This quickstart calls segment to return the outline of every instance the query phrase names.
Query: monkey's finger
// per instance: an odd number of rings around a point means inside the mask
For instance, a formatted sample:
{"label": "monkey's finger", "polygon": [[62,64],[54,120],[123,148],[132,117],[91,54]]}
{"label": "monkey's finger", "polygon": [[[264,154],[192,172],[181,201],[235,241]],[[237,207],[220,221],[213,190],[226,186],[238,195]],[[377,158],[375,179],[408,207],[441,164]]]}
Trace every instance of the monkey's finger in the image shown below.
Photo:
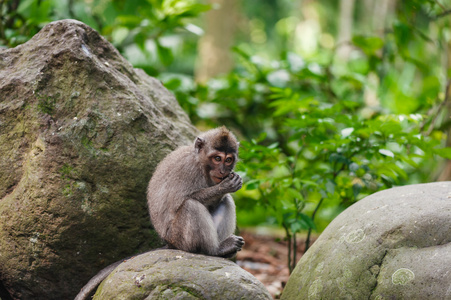
{"label": "monkey's finger", "polygon": [[241,187],[243,183],[243,181],[241,177],[240,178],[238,174],[236,179],[234,179],[234,183],[241,188]]}
{"label": "monkey's finger", "polygon": [[241,243],[244,244],[244,238],[243,238],[240,236],[235,236],[235,237],[238,243],[239,242]]}
{"label": "monkey's finger", "polygon": [[236,240],[237,251],[240,251],[244,245],[244,240]]}
{"label": "monkey's finger", "polygon": [[242,182],[242,178],[237,174],[235,172],[234,175],[233,179],[236,183],[237,182],[241,180]]}

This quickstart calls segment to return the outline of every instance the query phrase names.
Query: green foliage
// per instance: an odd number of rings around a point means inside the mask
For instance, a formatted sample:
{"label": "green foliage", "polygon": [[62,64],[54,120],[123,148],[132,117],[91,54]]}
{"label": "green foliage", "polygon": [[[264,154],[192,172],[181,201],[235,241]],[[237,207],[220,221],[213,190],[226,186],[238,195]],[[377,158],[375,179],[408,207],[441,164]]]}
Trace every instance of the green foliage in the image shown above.
{"label": "green foliage", "polygon": [[[299,48],[297,26],[304,23],[298,13],[299,3],[286,0],[262,1],[257,8],[252,1],[242,3],[249,21],[250,42],[241,42],[233,49],[238,62],[235,71],[199,85],[192,78],[196,39],[203,31],[195,24],[197,17],[210,7],[193,0],[96,0],[87,2],[80,0],[10,0],[0,4],[0,45],[14,46],[27,40],[48,22],[67,17],[79,19],[97,30],[109,39],[134,66],[160,78],[167,88],[171,89],[193,122],[200,127],[212,127],[224,124],[240,134],[243,139],[238,170],[245,178],[245,187],[237,193],[239,223],[249,225],[272,224],[284,227],[289,245],[290,269],[296,261],[296,235],[307,230],[307,249],[312,230],[320,231],[342,210],[365,196],[382,189],[398,185],[430,181],[439,157],[451,159],[451,149],[442,147],[450,124],[447,109],[450,70],[443,68],[443,53],[449,50],[449,12],[451,2],[429,0],[398,1],[394,18],[382,33],[362,30],[368,20],[356,20],[354,36],[348,43],[354,49],[348,61],[341,61],[336,50],[343,45],[335,44],[338,10],[338,1],[313,1],[310,6],[318,15],[321,32],[310,38],[318,38],[316,51],[305,54]],[[38,106],[42,112],[53,113],[53,99],[41,99]],[[322,45],[320,38],[328,38],[329,42]],[[176,74],[162,73],[176,70]]]}
{"label": "green foliage", "polygon": [[174,53],[187,37],[187,33],[199,35],[203,30],[189,22],[211,8],[209,5],[201,4],[194,0],[136,0],[132,1],[116,0],[96,0],[92,1],[74,0],[8,0],[0,3],[0,46],[13,47],[25,42],[38,32],[41,28],[51,21],[69,18],[80,20],[98,31],[112,42],[135,66],[143,68],[151,75],[157,75],[163,70],[174,64],[176,57]]}
{"label": "green foliage", "polygon": [[111,6],[109,18],[115,21],[109,23],[107,18],[104,19],[106,26],[102,29],[102,33],[112,38],[112,43],[128,57],[134,64],[144,68],[149,73],[155,75],[159,73],[159,68],[161,69],[170,65],[175,61],[174,53],[176,44],[181,40],[176,37],[175,33],[183,29],[186,32],[195,32],[200,29],[187,21],[198,16],[210,8],[208,5],[200,4],[192,0],[157,0],[125,1],[113,0],[110,4]]}
{"label": "green foliage", "polygon": [[0,1],[0,46],[6,46],[13,47],[26,41],[39,31],[40,24],[50,21],[49,17],[51,8],[51,1],[45,1],[41,6],[38,1],[30,0],[19,1],[19,0]]}
{"label": "green foliage", "polygon": [[[253,95],[264,98],[259,103],[271,122],[255,124],[253,119],[262,116],[258,113],[249,113],[254,107],[244,106],[243,125],[268,126],[265,134],[248,142],[243,142],[240,153],[242,161],[238,168],[248,180],[238,206],[247,207],[249,203],[267,206],[268,221],[284,227],[291,245],[296,245],[296,235],[306,229],[310,232],[319,225],[321,229],[342,210],[358,200],[378,190],[410,182],[421,165],[434,158],[433,153],[445,156],[450,152],[440,148],[441,139],[423,136],[421,132],[424,116],[417,114],[384,114],[374,111],[369,114],[363,113],[367,109],[363,97],[364,79],[357,73],[348,72],[344,75],[335,74],[329,67],[306,63],[303,67],[295,70],[285,61],[281,61],[277,70],[253,65],[254,74],[267,75],[263,77],[243,76],[248,78],[260,78],[260,82],[249,86],[255,87],[264,83],[260,89],[263,93]],[[245,90],[221,91],[221,95],[236,95],[239,91],[244,92],[239,99],[252,95]],[[228,105],[227,110],[234,110],[235,117],[243,112],[243,107]],[[315,218],[321,212],[323,224],[319,224]],[[289,267],[293,268],[296,261],[294,256]],[[228,104],[227,99],[220,98],[224,106]],[[271,78],[271,74],[277,74],[282,78]]]}
{"label": "green foliage", "polygon": [[282,52],[278,60],[268,60],[251,52],[245,44],[234,49],[240,62],[236,70],[221,78],[215,78],[205,85],[183,84],[180,79],[174,87],[177,93],[182,91],[185,96],[179,98],[195,123],[210,126],[225,124],[241,133],[247,141],[242,142],[238,169],[246,179],[245,188],[238,193],[237,205],[239,211],[264,213],[267,223],[283,226],[289,245],[290,269],[296,262],[296,235],[304,230],[308,232],[306,247],[308,249],[312,230],[321,230],[341,211],[360,199],[379,190],[394,186],[434,180],[431,175],[439,156],[448,158],[451,150],[443,147],[444,140],[443,127],[437,126],[443,105],[446,86],[441,65],[442,44],[430,40],[440,38],[442,33],[428,36],[423,33],[424,24],[435,21],[426,17],[418,18],[427,12],[427,6],[409,6],[383,37],[367,35],[355,35],[351,43],[360,50],[347,62],[336,60],[335,49],[322,49],[320,54],[307,58],[292,52]]}

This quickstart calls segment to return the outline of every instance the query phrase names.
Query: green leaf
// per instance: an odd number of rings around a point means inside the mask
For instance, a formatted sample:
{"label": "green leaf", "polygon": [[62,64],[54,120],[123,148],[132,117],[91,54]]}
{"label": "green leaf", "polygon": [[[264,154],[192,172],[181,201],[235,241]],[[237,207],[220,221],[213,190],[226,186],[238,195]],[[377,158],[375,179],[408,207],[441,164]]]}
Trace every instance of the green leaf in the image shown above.
{"label": "green leaf", "polygon": [[353,37],[352,41],[354,45],[362,49],[367,55],[372,54],[376,53],[375,52],[383,47],[384,43],[382,39],[376,36],[368,37],[360,35],[357,35]]}
{"label": "green leaf", "polygon": [[314,186],[312,187],[317,187],[319,186],[316,182],[309,180],[301,180],[299,181],[305,185],[305,187]]}
{"label": "green leaf", "polygon": [[363,187],[363,186],[357,183],[352,185],[352,189],[354,198],[354,201],[357,201],[357,198]]}
{"label": "green leaf", "polygon": [[172,51],[170,48],[162,46],[157,40],[156,46],[157,44],[158,55],[162,63],[166,66],[170,65],[173,61],[174,59]]}
{"label": "green leaf", "polygon": [[433,151],[434,153],[442,157],[447,159],[451,159],[451,147],[445,147],[447,148],[433,149]]}
{"label": "green leaf", "polygon": [[333,195],[335,193],[335,189],[336,185],[332,180],[328,179],[326,185],[326,190],[328,194]]}
{"label": "green leaf", "polygon": [[304,199],[303,195],[297,190],[292,188],[288,188],[287,191],[288,194],[295,199],[302,200]]}
{"label": "green leaf", "polygon": [[299,213],[301,214],[299,215],[302,220],[307,224],[309,228],[308,228],[306,229],[310,229],[310,228],[316,230],[316,226],[311,218],[307,215],[303,213]]}
{"label": "green leaf", "polygon": [[393,27],[395,37],[396,37],[397,44],[399,45],[401,51],[402,50],[406,50],[409,42],[412,38],[413,34],[413,31],[411,27],[405,23],[400,22],[396,22]]}
{"label": "green leaf", "polygon": [[246,186],[246,190],[253,190],[258,189],[261,182],[262,181],[258,180],[254,179],[255,180],[251,180],[247,182],[245,186]]}
{"label": "green leaf", "polygon": [[24,15],[29,11],[31,10],[32,6],[35,6],[37,1],[35,0],[22,0],[24,1],[20,1],[18,6],[17,8],[17,12],[20,14],[24,14]]}
{"label": "green leaf", "polygon": [[202,36],[204,34],[204,30],[200,27],[190,23],[185,25],[185,29],[190,32],[198,36]]}
{"label": "green leaf", "polygon": [[290,229],[292,233],[297,233],[301,231],[303,229],[309,229],[304,227],[306,227],[304,223],[303,225],[303,222],[299,220],[296,220],[290,224]]}
{"label": "green leaf", "polygon": [[118,45],[122,44],[122,42],[126,39],[130,32],[130,31],[128,28],[124,27],[118,27],[113,30],[112,35],[113,44]]}
{"label": "green leaf", "polygon": [[354,128],[350,127],[351,128],[346,128],[342,130],[341,131],[342,138],[346,138],[351,135],[354,130]]}
{"label": "green leaf", "polygon": [[126,26],[132,28],[136,27],[140,25],[142,21],[142,18],[140,18],[134,15],[119,15],[116,20],[117,20],[118,23],[124,26]]}
{"label": "green leaf", "polygon": [[379,149],[379,153],[383,155],[388,156],[394,158],[395,155],[394,154],[392,151],[385,149]]}
{"label": "green leaf", "polygon": [[180,78],[174,77],[169,80],[164,82],[164,86],[168,89],[173,91],[181,87],[182,85],[182,80]]}

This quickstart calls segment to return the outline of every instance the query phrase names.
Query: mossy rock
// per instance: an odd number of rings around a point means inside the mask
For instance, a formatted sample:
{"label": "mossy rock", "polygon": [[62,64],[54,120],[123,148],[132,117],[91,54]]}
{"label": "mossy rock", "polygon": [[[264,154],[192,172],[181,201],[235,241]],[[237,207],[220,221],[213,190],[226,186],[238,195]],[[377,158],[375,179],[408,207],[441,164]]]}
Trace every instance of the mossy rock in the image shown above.
{"label": "mossy rock", "polygon": [[372,299],[376,300],[389,299],[451,299],[451,182],[439,182],[427,184],[405,186],[382,191],[369,196],[353,205],[335,218],[313,245],[301,259],[292,274],[283,292],[282,299]]}
{"label": "mossy rock", "polygon": [[28,42],[13,49],[0,49],[0,276],[2,280],[0,291],[18,299],[71,299],[93,274],[105,266],[124,257],[159,246],[160,242],[152,227],[147,212],[145,194],[147,184],[158,162],[167,154],[178,146],[191,142],[197,132],[174,97],[159,81],[132,67],[112,45],[91,28],[75,20],[64,20],[51,23],[45,27]]}
{"label": "mossy rock", "polygon": [[252,275],[227,259],[189,253],[177,250],[156,250],[134,257],[118,266],[102,283],[94,296],[93,300],[108,300],[113,299],[120,300],[133,299],[137,300],[186,299],[199,299],[208,300],[212,299],[243,300],[254,300],[273,299],[265,287]]}

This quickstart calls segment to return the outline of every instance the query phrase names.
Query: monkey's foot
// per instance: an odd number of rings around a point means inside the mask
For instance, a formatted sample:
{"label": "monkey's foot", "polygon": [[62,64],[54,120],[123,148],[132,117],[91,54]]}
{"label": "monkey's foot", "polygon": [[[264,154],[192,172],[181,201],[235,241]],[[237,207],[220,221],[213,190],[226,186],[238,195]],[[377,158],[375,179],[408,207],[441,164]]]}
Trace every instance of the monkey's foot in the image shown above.
{"label": "monkey's foot", "polygon": [[237,248],[236,252],[237,251],[241,251],[242,248],[245,243],[244,239],[242,238],[244,237],[234,235],[230,235],[235,239],[235,245]]}
{"label": "monkey's foot", "polygon": [[234,256],[237,252],[241,250],[244,244],[244,240],[242,237],[234,235],[230,235],[228,238],[223,241],[220,245],[220,249],[218,255],[219,256],[226,258],[230,258]]}

